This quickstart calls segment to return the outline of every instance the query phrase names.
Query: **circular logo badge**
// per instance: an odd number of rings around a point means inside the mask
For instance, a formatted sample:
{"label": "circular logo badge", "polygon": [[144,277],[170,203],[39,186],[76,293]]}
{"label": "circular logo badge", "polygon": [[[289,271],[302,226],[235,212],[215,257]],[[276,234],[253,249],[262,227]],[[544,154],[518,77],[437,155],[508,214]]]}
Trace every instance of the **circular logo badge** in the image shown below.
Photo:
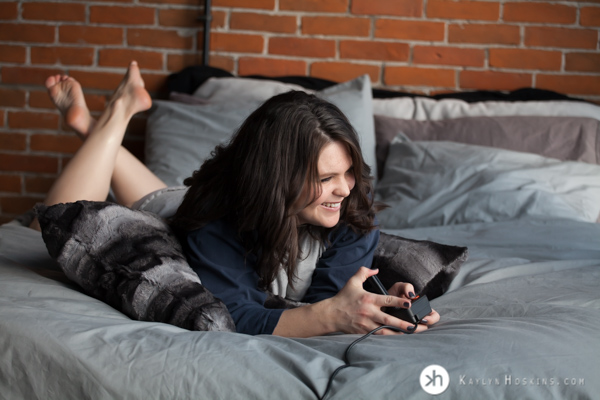
{"label": "circular logo badge", "polygon": [[438,365],[433,364],[428,366],[424,368],[420,375],[420,385],[424,391],[431,395],[438,395],[444,392],[448,388],[450,379],[449,380],[449,375],[445,368]]}

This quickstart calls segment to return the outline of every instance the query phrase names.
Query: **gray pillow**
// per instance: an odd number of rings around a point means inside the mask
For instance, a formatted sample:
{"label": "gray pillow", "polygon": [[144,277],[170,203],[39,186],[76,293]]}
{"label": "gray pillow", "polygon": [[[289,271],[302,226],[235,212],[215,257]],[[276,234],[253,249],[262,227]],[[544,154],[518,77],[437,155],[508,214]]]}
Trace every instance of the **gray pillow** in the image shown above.
{"label": "gray pillow", "polygon": [[[464,247],[446,245],[426,240],[421,241],[403,238],[399,236],[387,234],[382,232],[374,255],[372,267],[379,269],[378,277],[387,290],[396,282],[408,282],[413,284],[416,294],[425,295],[431,300],[444,294],[452,281],[458,273],[461,265],[468,258],[468,249]],[[376,291],[369,286],[369,281],[364,285],[367,290]]]}
{"label": "gray pillow", "polygon": [[166,223],[152,213],[134,210],[108,202],[79,201],[51,206],[37,205],[36,210],[42,230],[42,235],[50,256],[54,258],[68,278],[79,285],[85,293],[105,302],[133,319],[168,323],[189,330],[235,331],[234,323],[225,305],[202,286],[197,275],[188,265],[179,243]]}
{"label": "gray pillow", "polygon": [[596,223],[600,214],[600,165],[547,158],[534,154],[488,147],[441,141],[411,141],[400,136],[392,141],[383,176],[376,189],[375,198],[391,206],[379,214],[382,228],[390,229],[501,221],[531,218],[562,218]]}
{"label": "gray pillow", "polygon": [[574,117],[528,116],[471,117],[434,121],[424,121],[401,119],[375,115],[375,128],[377,143],[376,149],[378,169],[381,177],[391,141],[401,132],[413,141],[448,141],[507,149],[538,154],[546,157],[600,164],[600,121],[592,118]]}
{"label": "gray pillow", "polygon": [[[145,153],[145,164],[169,186],[181,185],[184,179],[190,176],[209,157],[211,152],[217,145],[228,141],[233,134],[246,118],[268,98],[257,97],[252,99],[211,102],[205,105],[195,105],[178,102],[156,100],[147,122]],[[365,76],[333,86],[314,94],[335,104],[348,118],[359,135],[365,161],[372,169],[372,175],[377,176],[377,169],[375,157],[375,136],[372,109],[372,94],[369,76]]]}

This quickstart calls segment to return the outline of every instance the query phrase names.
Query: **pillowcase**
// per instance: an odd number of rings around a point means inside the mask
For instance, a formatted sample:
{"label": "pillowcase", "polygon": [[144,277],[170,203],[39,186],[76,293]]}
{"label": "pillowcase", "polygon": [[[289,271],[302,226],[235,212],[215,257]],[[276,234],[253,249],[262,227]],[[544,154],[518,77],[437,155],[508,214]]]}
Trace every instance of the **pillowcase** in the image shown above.
{"label": "pillowcase", "polygon": [[377,144],[376,150],[378,169],[381,175],[391,142],[400,132],[412,140],[427,141],[449,141],[501,148],[538,154],[546,157],[600,164],[600,121],[591,118],[573,117],[548,117],[526,116],[498,117],[471,117],[432,121],[423,121],[400,119],[375,115],[375,127]]}
{"label": "pillowcase", "polygon": [[[453,279],[458,273],[461,265],[468,258],[468,249],[464,247],[446,245],[429,241],[412,240],[381,232],[379,242],[374,254],[372,268],[379,268],[378,277],[387,290],[396,282],[409,282],[413,284],[416,295],[426,295],[431,300],[445,293]],[[368,282],[364,285],[366,289],[375,292],[375,288],[370,287]]]}
{"label": "pillowcase", "polygon": [[[270,91],[259,91],[255,97],[240,93],[255,93],[239,90],[239,84],[232,93],[230,85],[224,85],[222,94],[207,105],[194,105],[175,102],[156,100],[147,122],[145,157],[146,165],[169,186],[179,185],[197,169],[217,145],[228,141],[236,130],[251,113],[270,97],[262,97],[276,92]],[[372,169],[372,175],[377,176],[375,156],[375,139],[370,78],[366,75],[356,79],[330,87],[315,94],[337,106],[348,118],[359,136],[365,161]],[[210,80],[206,83],[219,82],[223,79],[246,82],[244,78],[221,78]]]}
{"label": "pillowcase", "polygon": [[113,203],[80,201],[74,203],[59,204],[48,207],[41,204],[35,207],[42,230],[42,235],[50,256],[54,258],[68,278],[79,285],[85,293],[102,301],[136,320],[163,322],[191,330],[212,331],[235,331],[234,323],[225,305],[202,286],[197,275],[189,266],[178,241],[164,221],[151,213],[133,210]]}
{"label": "pillowcase", "polygon": [[209,79],[196,89],[193,96],[204,101],[212,103],[225,103],[233,101],[255,101],[257,100],[264,101],[276,95],[284,93],[293,90],[304,91],[308,93],[315,93],[315,91],[306,89],[299,85],[286,83],[265,79],[258,79],[239,77],[214,77]]}
{"label": "pillowcase", "polygon": [[600,212],[600,166],[576,162],[564,162],[532,154],[472,145],[448,142],[412,142],[399,136],[392,142],[383,177],[376,189],[376,199],[392,206],[379,214],[382,228],[396,229],[478,222],[488,222],[533,217],[553,217],[592,222],[597,222]]}
{"label": "pillowcase", "polygon": [[373,106],[374,114],[403,119],[430,120],[438,120],[464,117],[487,116],[561,116],[584,117],[600,120],[600,106],[582,101],[561,100],[527,101],[489,101],[469,102],[459,99],[446,99],[438,100],[425,97],[416,97],[412,98],[400,97],[388,99],[373,99]]}

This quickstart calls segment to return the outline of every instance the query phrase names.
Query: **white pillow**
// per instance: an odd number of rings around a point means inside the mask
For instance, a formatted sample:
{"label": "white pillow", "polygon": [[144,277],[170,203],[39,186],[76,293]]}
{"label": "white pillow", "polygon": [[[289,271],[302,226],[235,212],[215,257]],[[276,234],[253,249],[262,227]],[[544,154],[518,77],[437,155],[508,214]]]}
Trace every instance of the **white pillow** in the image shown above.
{"label": "white pillow", "polygon": [[487,147],[449,142],[414,142],[398,137],[392,143],[383,176],[376,189],[376,199],[392,206],[380,213],[379,219],[383,228],[396,229],[478,222],[486,222],[535,217],[553,217],[592,222],[597,222],[600,214],[600,166],[576,162],[565,162],[532,154]]}
{"label": "white pillow", "polygon": [[387,99],[373,99],[374,114],[403,119],[430,120],[438,120],[467,117],[496,116],[563,116],[586,117],[600,120],[600,106],[580,101],[563,101],[559,100],[545,101],[486,101],[470,103],[459,99],[447,99],[437,100],[424,97],[402,97]]}
{"label": "white pillow", "polygon": [[279,82],[278,81],[237,77],[212,77],[203,83],[193,94],[193,96],[212,103],[219,102],[242,101],[251,101],[260,100],[264,101],[276,95],[292,90],[304,91],[308,93],[315,93],[298,85]]}
{"label": "white pillow", "polygon": [[[243,95],[239,91],[237,100],[228,99],[224,94],[217,96],[220,100],[211,101],[205,105],[194,105],[168,101],[156,100],[147,122],[145,156],[146,165],[169,186],[181,185],[184,179],[189,176],[209,157],[211,152],[218,144],[226,142],[248,116],[266,100],[270,97],[262,98],[264,91],[255,97]],[[372,174],[376,177],[375,139],[370,78],[365,75],[350,81],[333,86],[314,94],[340,107],[358,133],[365,161],[372,169]],[[231,90],[231,85],[223,85],[225,92]],[[230,80],[242,78],[217,78]],[[214,85],[211,80],[210,85],[214,90]]]}

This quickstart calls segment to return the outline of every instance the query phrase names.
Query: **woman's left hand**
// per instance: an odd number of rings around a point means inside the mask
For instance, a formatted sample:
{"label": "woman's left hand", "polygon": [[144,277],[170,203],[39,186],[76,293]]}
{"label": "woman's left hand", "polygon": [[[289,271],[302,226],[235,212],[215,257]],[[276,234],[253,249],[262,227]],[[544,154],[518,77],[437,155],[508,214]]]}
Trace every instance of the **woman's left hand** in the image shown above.
{"label": "woman's left hand", "polygon": [[[409,283],[397,282],[390,289],[389,287],[388,293],[393,296],[411,300],[415,300],[415,291],[413,285]],[[420,321],[420,324],[430,326],[436,323],[440,320],[440,315],[436,311],[432,309],[432,312]]]}

